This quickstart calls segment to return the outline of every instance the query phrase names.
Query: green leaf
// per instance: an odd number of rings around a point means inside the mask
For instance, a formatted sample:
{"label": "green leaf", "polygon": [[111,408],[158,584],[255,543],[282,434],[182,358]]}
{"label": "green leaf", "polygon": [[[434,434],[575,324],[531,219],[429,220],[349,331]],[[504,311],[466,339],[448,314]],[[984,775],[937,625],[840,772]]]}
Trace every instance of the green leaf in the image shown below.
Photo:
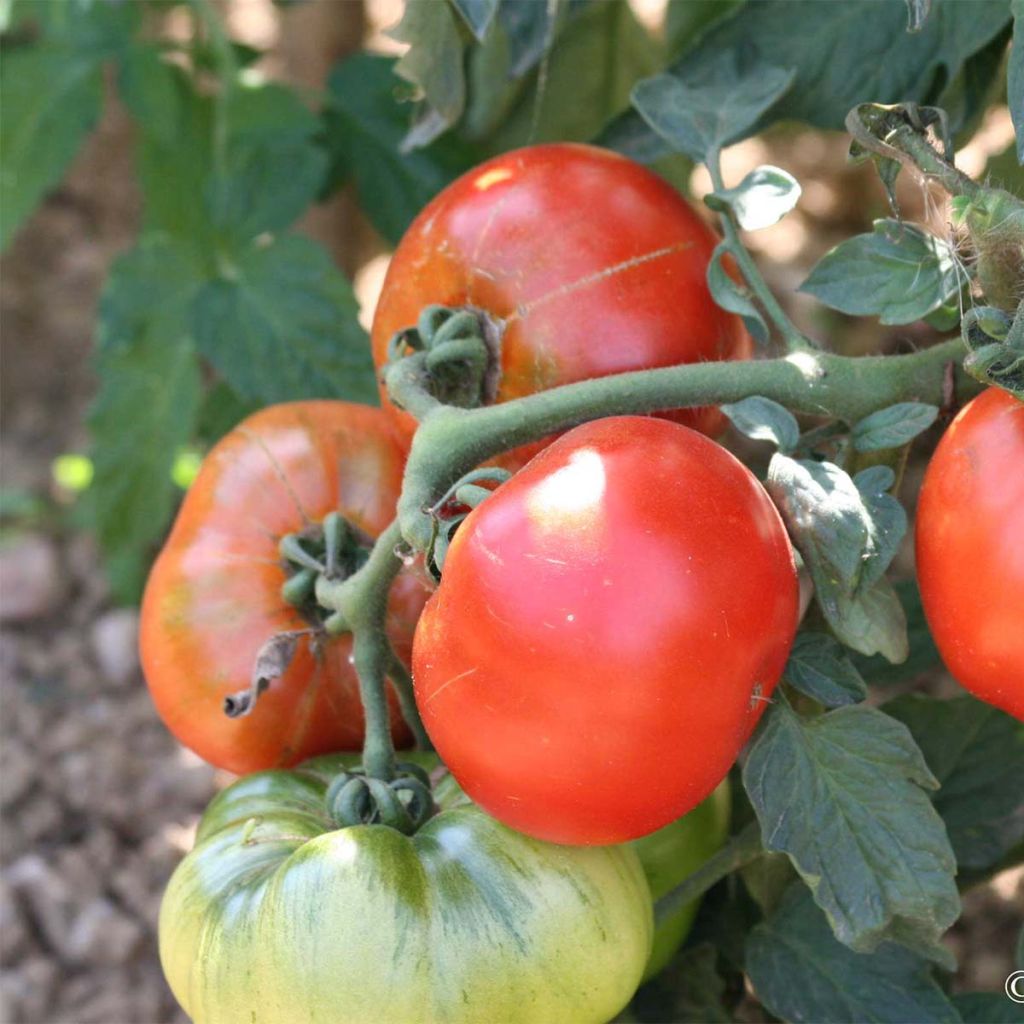
{"label": "green leaf", "polygon": [[862,701],[868,696],[866,684],[850,661],[844,649],[831,636],[813,632],[800,632],[796,637],[783,674],[784,679],[799,691],[829,707],[841,706]]}
{"label": "green leaf", "polygon": [[1024,725],[996,708],[968,696],[943,701],[911,693],[886,704],[883,710],[906,725],[921,749],[929,767],[942,786],[931,798],[945,824],[960,867],[983,871],[997,864],[1024,836]]}
{"label": "green leaf", "polygon": [[641,988],[635,997],[632,1006],[637,1022],[662,1022],[670,1020],[675,1024],[731,1024],[732,1018],[725,1005],[726,989],[725,983],[718,971],[717,952],[712,944],[705,942],[684,949],[655,980]]}
{"label": "green leaf", "polygon": [[910,225],[890,219],[874,221],[873,233],[859,235],[833,248],[818,264],[800,287],[800,291],[813,295],[828,306],[852,315],[879,315],[882,324],[904,324],[923,318],[957,295],[963,283],[954,252],[944,241]]}
{"label": "green leaf", "polygon": [[877,411],[855,424],[851,435],[854,448],[860,452],[876,451],[900,447],[908,443],[934,423],[940,410],[932,405],[916,402],[903,402]]}
{"label": "green leaf", "polygon": [[829,580],[816,580],[816,596],[829,624],[840,641],[855,651],[866,655],[881,654],[886,660],[895,664],[905,660],[909,652],[906,621],[902,607],[892,586],[884,576],[875,581],[873,585],[852,595],[838,588]]}
{"label": "green leaf", "polygon": [[397,41],[409,44],[409,48],[395,66],[395,72],[415,87],[424,100],[424,113],[407,134],[403,148],[413,149],[430,143],[459,120],[465,107],[466,91],[463,55],[464,47],[455,14],[449,3],[435,0],[408,0],[401,21],[387,33]]}
{"label": "green leaf", "polygon": [[825,918],[803,886],[793,884],[773,917],[755,927],[748,938],[747,959],[749,976],[759,1000],[775,1016],[786,1021],[813,1021],[817,1024],[847,1024],[851,1021],[895,1022],[926,1021],[935,1024],[959,1024],[959,1016],[933,976],[927,961],[901,945],[886,942],[870,955],[858,954],[835,940]]}
{"label": "green leaf", "polygon": [[361,53],[338,63],[328,79],[329,100],[324,112],[327,144],[333,161],[330,177],[333,185],[350,176],[355,180],[360,205],[376,229],[391,243],[396,245],[415,216],[447,183],[479,161],[479,155],[451,134],[426,147],[402,155],[399,147],[408,127],[408,113],[394,101],[393,59]]}
{"label": "green leaf", "polygon": [[741,183],[734,188],[713,192],[705,197],[704,202],[712,209],[720,211],[731,210],[739,226],[745,230],[755,230],[773,225],[794,208],[801,194],[801,187],[795,178],[786,171],[772,166],[760,166],[746,175]]}
{"label": "green leaf", "polygon": [[674,59],[690,48],[717,22],[736,14],[747,0],[669,0],[665,13],[664,28],[669,53]]}
{"label": "green leaf", "polygon": [[4,157],[0,176],[0,246],[6,246],[17,229],[49,190],[57,184],[87,135],[96,124],[100,113],[102,84],[100,59],[92,52],[80,52],[61,45],[42,45],[4,53],[0,86],[3,96],[3,115],[0,119],[0,149]]}
{"label": "green leaf", "polygon": [[121,56],[118,83],[121,98],[139,124],[140,129],[167,148],[180,143],[178,109],[179,99],[175,71],[163,58],[160,49],[148,44],[138,43],[133,45]]}
{"label": "green leaf", "polygon": [[138,599],[145,573],[149,546],[160,538],[171,513],[175,493],[170,473],[176,450],[190,439],[200,395],[200,372],[190,332],[188,310],[198,282],[190,262],[168,239],[147,239],[114,265],[100,304],[98,365],[101,387],[88,419],[93,439],[94,482],[90,490],[96,533],[108,561],[117,595],[124,600]]}
{"label": "green leaf", "polygon": [[229,432],[248,416],[258,410],[258,404],[250,400],[243,399],[223,381],[218,381],[207,389],[200,406],[196,428],[197,438],[209,445],[214,444]]}
{"label": "green leaf", "polygon": [[894,588],[907,623],[908,655],[902,663],[891,664],[881,656],[868,657],[855,654],[853,661],[858,670],[869,684],[884,686],[905,682],[918,677],[931,670],[940,663],[940,656],[929,631],[921,603],[920,594],[914,579],[899,581]]}
{"label": "green leaf", "polygon": [[942,821],[923,790],[939,786],[906,727],[874,708],[861,705],[847,706],[810,720],[800,719],[783,703],[770,709],[763,730],[753,745],[743,771],[744,784],[761,826],[766,849],[786,853],[828,918],[836,939],[861,952],[870,952],[887,939],[930,951],[957,917],[961,906],[954,880],[956,862]]}
{"label": "green leaf", "polygon": [[880,103],[914,102],[928,105],[938,100],[944,84],[956,79],[966,62],[1004,29],[1010,15],[1005,0],[934,0],[933,11],[920,32],[908,33],[905,0],[847,0],[825,4],[814,0],[760,0],[745,5],[737,16],[721,19],[672,65],[668,72],[690,87],[707,80],[709,71],[725,52],[739,55],[739,72],[756,91],[761,66],[767,63],[794,72],[792,87],[752,128],[759,133],[778,121],[793,120],[828,129],[842,130],[848,110],[869,98]]}
{"label": "green leaf", "polygon": [[267,84],[253,87],[237,86],[231,91],[226,116],[229,127],[226,168],[222,174],[213,174],[205,190],[212,220],[223,236],[239,242],[246,242],[264,232],[277,232],[291,225],[309,206],[320,192],[328,164],[327,152],[315,142],[321,127],[319,119],[303,104],[292,90],[278,85]]}
{"label": "green leaf", "polygon": [[794,416],[784,407],[770,399],[760,396],[753,396],[734,403],[722,405],[721,410],[738,430],[752,439],[772,441],[782,452],[791,451],[799,443],[799,426]]}
{"label": "green leaf", "polygon": [[886,572],[897,552],[908,525],[906,511],[896,497],[887,492],[895,480],[895,475],[889,467],[882,465],[867,468],[854,477],[854,483],[860,493],[868,514],[870,542],[859,585],[860,589],[869,589]]}
{"label": "green leaf", "polygon": [[767,343],[769,336],[768,328],[758,309],[750,298],[748,290],[737,282],[727,273],[722,265],[722,259],[728,252],[728,243],[723,241],[716,247],[709,262],[706,277],[710,292],[716,303],[725,310],[738,314],[743,320],[748,331],[757,344],[762,345]]}
{"label": "green leaf", "polygon": [[928,17],[931,9],[932,0],[906,0],[908,11],[908,23],[907,32],[913,32],[920,31]]}
{"label": "green leaf", "polygon": [[[589,141],[599,133],[608,120],[629,106],[630,91],[638,77],[652,73],[659,65],[659,49],[642,25],[638,22],[626,0],[604,0],[584,6],[574,14],[571,3],[548,56],[544,75],[535,74],[486,141],[489,149],[498,152],[542,141]],[[544,3],[511,5],[542,10]],[[502,4],[502,13],[510,5]]]}
{"label": "green leaf", "polygon": [[1011,0],[1011,9],[1014,19],[1013,40],[1007,73],[1007,94],[1016,136],[1016,148],[1018,163],[1024,165],[1024,0]]}
{"label": "green leaf", "polygon": [[199,348],[240,396],[269,402],[318,397],[374,401],[376,388],[368,341],[356,318],[358,309],[349,284],[337,270],[324,250],[311,240],[288,235],[265,246],[253,246],[239,253],[230,278],[220,278],[205,285],[193,305],[194,329]]}
{"label": "green leaf", "polygon": [[[962,992],[952,995],[953,1002],[964,1024],[1024,1024],[1024,1005],[1011,1000],[1002,992]],[[1018,983],[1018,991],[1024,991],[1024,987]]]}
{"label": "green leaf", "polygon": [[761,115],[780,99],[793,82],[793,73],[767,63],[757,67],[756,76],[743,79],[730,55],[724,53],[719,60],[708,68],[707,79],[699,84],[689,84],[670,74],[663,74],[637,83],[632,92],[633,105],[646,122],[674,149],[699,162],[705,162],[709,154],[745,137]]}
{"label": "green leaf", "polygon": [[486,36],[499,6],[500,0],[451,0],[453,6],[460,15],[478,42],[482,42]]}

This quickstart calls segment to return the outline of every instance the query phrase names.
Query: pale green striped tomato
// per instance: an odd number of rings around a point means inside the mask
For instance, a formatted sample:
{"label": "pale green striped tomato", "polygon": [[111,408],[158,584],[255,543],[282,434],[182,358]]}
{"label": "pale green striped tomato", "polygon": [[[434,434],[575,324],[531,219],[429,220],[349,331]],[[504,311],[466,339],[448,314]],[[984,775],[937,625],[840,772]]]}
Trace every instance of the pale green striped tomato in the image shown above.
{"label": "pale green striped tomato", "polygon": [[161,907],[159,935],[162,966],[176,998],[197,1024],[391,1024],[442,1022],[453,1024],[564,1024],[608,1021],[628,1002],[641,979],[653,939],[650,893],[635,852],[627,847],[577,848],[551,845],[514,832],[471,805],[443,811],[410,838],[382,825],[335,828],[325,808],[327,758],[308,769],[259,773],[243,778],[214,798],[201,823],[196,846],[174,872]]}

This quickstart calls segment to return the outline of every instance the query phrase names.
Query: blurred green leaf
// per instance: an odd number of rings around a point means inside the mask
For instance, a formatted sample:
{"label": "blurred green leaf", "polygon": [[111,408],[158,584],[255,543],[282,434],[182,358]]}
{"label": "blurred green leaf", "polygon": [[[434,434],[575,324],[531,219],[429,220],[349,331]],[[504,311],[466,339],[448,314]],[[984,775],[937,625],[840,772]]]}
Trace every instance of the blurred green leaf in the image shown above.
{"label": "blurred green leaf", "polygon": [[717,22],[734,15],[741,9],[746,0],[669,0],[665,11],[664,31],[670,56],[675,59],[691,47]]}
{"label": "blurred green leaf", "polygon": [[309,239],[287,235],[265,246],[252,246],[238,253],[229,274],[204,285],[192,309],[194,331],[200,350],[241,397],[271,402],[320,397],[374,402],[377,393],[368,340],[357,319],[357,306],[350,286],[322,248]]}
{"label": "blurred green leaf", "polygon": [[396,245],[413,219],[432,197],[458,175],[479,161],[479,154],[450,133],[431,145],[403,154],[398,150],[408,128],[408,110],[396,102],[394,93],[398,84],[393,72],[394,60],[361,52],[335,65],[328,81],[329,100],[324,112],[326,142],[333,162],[329,176],[330,188],[351,176],[355,181],[360,205],[376,229],[391,243]]}
{"label": "blurred green leaf", "polygon": [[1017,160],[1019,164],[1024,164],[1024,0],[1011,0],[1011,11],[1014,19],[1013,40],[1007,76],[1007,93],[1012,120],[1015,127]]}
{"label": "blurred green leaf", "polygon": [[1002,992],[959,992],[952,996],[953,1003],[965,1024],[1024,1024],[1024,1005],[1012,1001]]}
{"label": "blurred green leaf", "polygon": [[[189,261],[166,239],[149,239],[116,263],[105,288],[100,308],[98,365],[101,387],[88,418],[93,440],[94,483],[89,492],[96,531],[107,560],[115,592],[122,601],[138,600],[148,562],[149,546],[159,539],[170,516],[174,495],[171,471],[176,451],[191,438],[200,394],[200,373],[190,332],[189,307],[199,279],[188,279]],[[135,286],[141,278],[149,285],[143,292]]]}
{"label": "blurred green leaf", "polygon": [[805,887],[795,883],[787,892],[777,912],[750,932],[747,959],[750,980],[758,998],[774,1016],[786,1021],[813,1021],[817,1024],[847,1024],[852,1021],[902,1022],[927,1020],[931,1024],[959,1024],[960,1017],[936,981],[926,960],[896,943],[884,943],[873,954],[858,954],[834,939],[826,919]]}
{"label": "blurred green leaf", "polygon": [[812,719],[801,719],[783,703],[772,707],[743,767],[744,786],[759,819],[766,849],[786,853],[827,916],[837,939],[854,950],[870,952],[887,939],[934,951],[934,945],[959,914],[960,904],[954,880],[956,862],[942,821],[923,790],[939,787],[906,727],[876,709],[861,705],[846,706]]}
{"label": "blurred green leaf", "polygon": [[217,381],[206,392],[201,402],[196,429],[197,437],[208,446],[217,442],[244,419],[259,409],[259,403],[243,399],[224,381]]}

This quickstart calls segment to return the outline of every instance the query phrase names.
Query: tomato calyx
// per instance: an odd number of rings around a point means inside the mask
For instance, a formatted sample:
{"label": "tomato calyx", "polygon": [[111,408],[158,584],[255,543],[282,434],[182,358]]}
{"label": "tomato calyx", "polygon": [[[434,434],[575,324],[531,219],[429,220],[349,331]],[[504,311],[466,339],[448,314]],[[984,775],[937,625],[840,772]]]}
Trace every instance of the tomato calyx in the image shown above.
{"label": "tomato calyx", "polygon": [[363,824],[383,824],[411,836],[438,811],[432,796],[430,777],[422,767],[411,762],[398,762],[395,767],[395,777],[389,781],[378,779],[359,769],[353,769],[340,773],[331,783],[325,795],[325,802],[330,819],[340,828]]}
{"label": "tomato calyx", "polygon": [[484,311],[473,307],[451,308],[440,305],[429,305],[422,310],[416,325],[399,331],[390,339],[387,350],[388,364],[393,364],[413,353],[423,353],[427,391],[443,404],[466,408],[474,408],[491,403],[495,399],[500,373],[500,346],[503,324]]}
{"label": "tomato calyx", "polygon": [[[513,476],[508,470],[500,467],[484,466],[463,475],[435,504],[423,510],[430,517],[432,525],[432,536],[425,554],[425,562],[428,572],[437,583],[440,579],[446,554],[457,529],[472,510],[492,495],[497,488]],[[490,482],[493,486],[481,486],[481,482]]]}

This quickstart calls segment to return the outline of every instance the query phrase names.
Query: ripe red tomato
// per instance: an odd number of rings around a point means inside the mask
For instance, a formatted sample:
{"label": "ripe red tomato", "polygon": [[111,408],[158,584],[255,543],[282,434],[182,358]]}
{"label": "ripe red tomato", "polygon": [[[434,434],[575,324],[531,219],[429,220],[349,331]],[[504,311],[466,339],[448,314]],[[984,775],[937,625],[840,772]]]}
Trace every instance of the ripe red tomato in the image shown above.
{"label": "ripe red tomato", "polygon": [[545,840],[575,844],[619,843],[650,833],[696,806],[723,779],[759,718],[784,666],[798,621],[798,585],[792,549],[777,511],[755,477],[727,451],[691,429],[655,418],[613,417],[582,425],[557,440],[467,517],[447,554],[439,588],[426,605],[414,641],[413,666],[418,706],[438,751],[471,798],[511,827]]}
{"label": "ripe red tomato", "polygon": [[[285,674],[271,683],[248,716],[229,720],[222,710],[224,698],[248,687],[257,652],[275,633],[307,627],[311,623],[280,596],[287,573],[277,548],[281,536],[318,522],[333,509],[369,537],[377,536],[391,520],[400,490],[404,456],[380,410],[333,401],[309,401],[273,406],[251,416],[220,441],[207,456],[181,508],[171,534],[149,577],[142,608],[140,644],[143,669],[159,714],[176,737],[210,763],[240,773],[293,764],[317,753],[360,748],[363,736],[363,717],[348,635],[313,644],[303,637]],[[391,595],[389,633],[401,655],[409,656],[414,626],[427,593],[412,577],[401,576]],[[397,743],[408,743],[411,738],[392,701],[393,733]]]}
{"label": "ripe red tomato", "polygon": [[[388,341],[396,332],[416,324],[421,309],[430,304],[478,307],[504,323],[496,401],[505,401],[559,385],[620,372],[692,362],[750,357],[751,343],[740,319],[720,308],[712,299],[704,277],[717,237],[675,190],[651,171],[610,151],[578,144],[549,144],[525,148],[494,158],[454,182],[425,207],[404,236],[392,260],[376,312],[371,336],[377,367],[386,362]],[[720,432],[724,420],[715,408],[668,413],[674,419],[708,433]],[[416,426],[412,418],[392,406],[383,396],[401,437],[407,442]],[[544,445],[541,441],[495,461],[515,470]]]}
{"label": "ripe red tomato", "polygon": [[917,569],[924,611],[939,650],[952,675],[973,694],[1024,721],[1024,404],[1002,389],[990,388],[964,407],[945,433],[929,465],[920,494],[916,523]]}

